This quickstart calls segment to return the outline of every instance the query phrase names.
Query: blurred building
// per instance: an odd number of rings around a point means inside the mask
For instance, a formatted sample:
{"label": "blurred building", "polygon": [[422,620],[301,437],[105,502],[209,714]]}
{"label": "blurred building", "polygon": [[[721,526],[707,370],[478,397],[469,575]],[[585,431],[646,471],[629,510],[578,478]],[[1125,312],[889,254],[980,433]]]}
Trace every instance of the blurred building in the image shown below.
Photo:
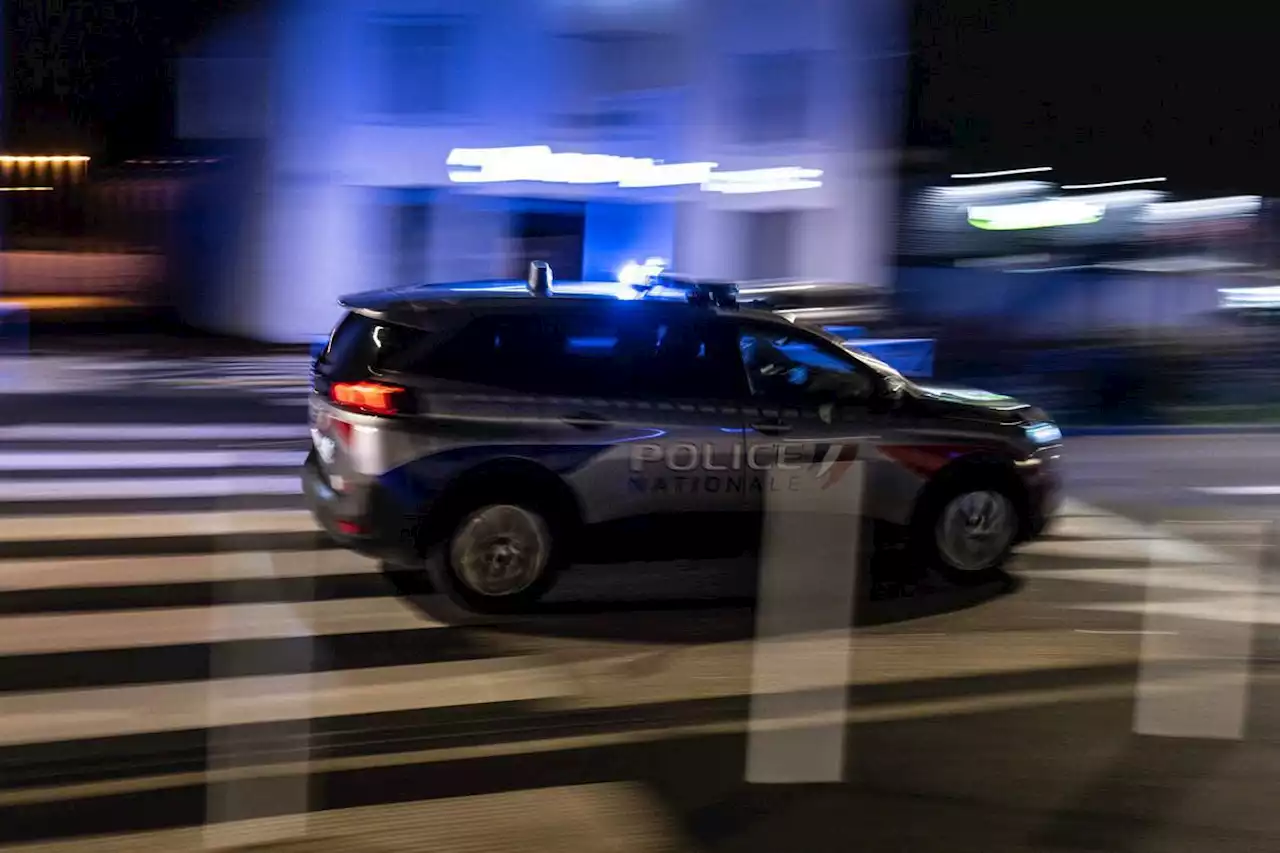
{"label": "blurred building", "polygon": [[399,284],[522,275],[529,259],[549,259],[559,278],[612,277],[626,261],[660,257],[685,274],[742,279],[806,278],[887,284],[893,244],[894,161],[904,67],[905,9],[901,0],[405,0],[278,0],[259,16],[234,22],[192,46],[181,64],[179,134],[231,158],[218,186],[207,186],[188,212],[186,307],[193,323],[275,342],[303,340],[328,331],[340,293]]}
{"label": "blurred building", "polygon": [[0,256],[0,280],[6,300],[61,316],[62,310],[102,306],[141,307],[165,303],[164,259],[170,250],[169,228],[180,205],[190,160],[148,160],[101,166],[87,156],[61,153],[37,154],[0,154],[0,217],[4,222],[5,241]]}

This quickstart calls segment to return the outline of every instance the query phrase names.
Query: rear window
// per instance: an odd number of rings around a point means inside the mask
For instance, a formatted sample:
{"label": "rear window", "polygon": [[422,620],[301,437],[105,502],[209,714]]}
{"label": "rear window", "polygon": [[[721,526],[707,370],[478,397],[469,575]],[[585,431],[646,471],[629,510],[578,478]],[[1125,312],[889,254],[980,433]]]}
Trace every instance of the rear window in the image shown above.
{"label": "rear window", "polygon": [[398,369],[401,363],[420,347],[431,336],[428,332],[371,318],[361,314],[349,313],[333,330],[328,344],[317,361],[316,372],[330,379],[343,380],[363,378],[372,372]]}

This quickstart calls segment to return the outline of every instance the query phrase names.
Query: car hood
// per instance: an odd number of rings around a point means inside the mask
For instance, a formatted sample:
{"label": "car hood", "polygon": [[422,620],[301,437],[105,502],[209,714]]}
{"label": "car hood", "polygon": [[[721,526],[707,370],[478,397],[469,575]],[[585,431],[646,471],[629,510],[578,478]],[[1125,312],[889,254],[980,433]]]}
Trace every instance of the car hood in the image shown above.
{"label": "car hood", "polygon": [[920,407],[936,415],[983,422],[1008,424],[1012,421],[1035,423],[1047,420],[1047,416],[1042,410],[1010,396],[948,383],[931,382],[913,385],[913,395]]}

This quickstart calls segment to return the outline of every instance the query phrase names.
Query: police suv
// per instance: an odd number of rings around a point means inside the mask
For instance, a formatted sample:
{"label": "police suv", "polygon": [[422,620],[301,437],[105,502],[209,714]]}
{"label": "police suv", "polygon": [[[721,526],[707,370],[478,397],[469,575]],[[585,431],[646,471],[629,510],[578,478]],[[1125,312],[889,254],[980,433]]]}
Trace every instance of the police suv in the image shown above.
{"label": "police suv", "polygon": [[436,589],[473,611],[507,611],[529,606],[550,588],[560,572],[594,548],[632,559],[644,543],[699,549],[710,541],[758,538],[758,522],[778,491],[826,490],[858,465],[862,514],[880,533],[888,532],[936,571],[964,580],[998,570],[1016,543],[1040,534],[1058,498],[1059,429],[1034,407],[997,395],[927,389],[822,331],[738,303],[733,286],[660,277],[638,286],[553,285],[546,264],[533,264],[528,282],[431,285],[355,294],[340,301],[347,310],[315,364],[310,416],[313,446],[305,465],[304,490],[315,518],[339,544],[399,567],[420,567]]}

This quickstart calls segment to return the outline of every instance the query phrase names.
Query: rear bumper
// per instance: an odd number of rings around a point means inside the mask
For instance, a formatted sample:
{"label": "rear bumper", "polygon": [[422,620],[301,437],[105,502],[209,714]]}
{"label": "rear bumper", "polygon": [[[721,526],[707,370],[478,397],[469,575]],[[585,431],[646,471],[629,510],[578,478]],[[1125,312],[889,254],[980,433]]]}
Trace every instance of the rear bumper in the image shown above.
{"label": "rear bumper", "polygon": [[331,487],[320,469],[314,451],[307,457],[302,475],[302,487],[307,506],[317,523],[335,543],[342,547],[369,557],[402,565],[412,564],[419,559],[418,536],[418,520],[415,514],[394,504],[386,492],[375,483],[361,489],[358,494],[340,494]]}

